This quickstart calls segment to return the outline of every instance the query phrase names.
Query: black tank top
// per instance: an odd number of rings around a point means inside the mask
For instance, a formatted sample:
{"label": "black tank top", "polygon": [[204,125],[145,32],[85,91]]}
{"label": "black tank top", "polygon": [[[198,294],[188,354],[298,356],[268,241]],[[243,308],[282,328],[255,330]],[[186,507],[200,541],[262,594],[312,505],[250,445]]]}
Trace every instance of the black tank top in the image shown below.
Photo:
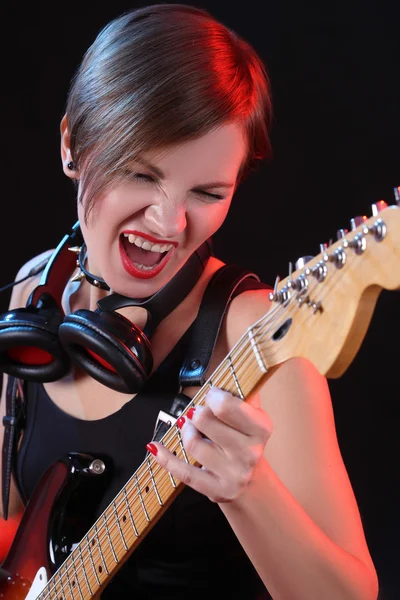
{"label": "black tank top", "polygon": [[[218,505],[186,486],[118,572],[101,595],[102,600],[192,600],[202,598],[209,600],[266,600],[271,598]],[[178,376],[186,351],[192,327],[190,327],[147,382],[143,390],[116,412],[103,419],[88,421],[70,416],[55,405],[41,383],[27,382],[25,390],[26,408],[26,426],[16,462],[16,476],[18,485],[25,498],[29,498],[42,475],[52,462],[71,451],[110,456],[113,464],[113,478],[98,508],[98,517],[118,493],[145,458],[146,445],[152,438],[159,410],[168,411],[178,390]]]}

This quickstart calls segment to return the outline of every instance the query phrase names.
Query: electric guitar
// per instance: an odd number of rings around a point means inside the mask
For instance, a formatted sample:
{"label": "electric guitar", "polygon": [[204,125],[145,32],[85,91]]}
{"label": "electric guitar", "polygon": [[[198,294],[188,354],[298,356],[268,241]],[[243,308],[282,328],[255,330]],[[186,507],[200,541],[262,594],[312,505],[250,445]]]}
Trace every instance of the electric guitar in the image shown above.
{"label": "electric guitar", "polygon": [[[273,368],[293,357],[304,357],[312,361],[322,374],[330,378],[340,378],[356,355],[366,333],[381,289],[393,290],[400,289],[400,188],[395,188],[396,205],[388,206],[382,201],[372,206],[372,216],[353,218],[351,232],[340,230],[337,241],[328,246],[322,245],[319,255],[298,261],[294,271],[276,285],[270,296],[272,301],[270,310],[249,328],[192,399],[183,414],[192,406],[201,405],[210,386],[217,386],[245,400],[263,384]],[[98,597],[119,569],[185,486],[148,456],[98,519],[76,539],[59,517],[65,514],[65,506],[77,489],[81,494],[87,485],[94,486],[103,478],[104,462],[97,457],[71,453],[68,457],[53,464],[42,478],[26,508],[13,543],[0,571],[0,600],[85,600]],[[184,450],[178,426],[172,425],[160,441],[183,460],[197,464]]]}

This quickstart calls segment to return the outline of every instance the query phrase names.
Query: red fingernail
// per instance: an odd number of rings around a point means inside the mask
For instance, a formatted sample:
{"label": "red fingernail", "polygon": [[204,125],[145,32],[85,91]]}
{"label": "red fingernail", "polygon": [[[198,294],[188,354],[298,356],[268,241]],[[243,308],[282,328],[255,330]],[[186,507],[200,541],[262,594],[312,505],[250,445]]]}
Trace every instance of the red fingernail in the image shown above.
{"label": "red fingernail", "polygon": [[176,424],[180,430],[182,428],[185,422],[185,418],[183,417],[179,417],[176,422]]}
{"label": "red fingernail", "polygon": [[152,454],[155,456],[157,455],[158,451],[157,447],[152,443],[148,443],[146,446],[147,450]]}
{"label": "red fingernail", "polygon": [[193,417],[193,415],[196,409],[195,407],[192,407],[188,410],[187,415],[188,419],[192,419]]}

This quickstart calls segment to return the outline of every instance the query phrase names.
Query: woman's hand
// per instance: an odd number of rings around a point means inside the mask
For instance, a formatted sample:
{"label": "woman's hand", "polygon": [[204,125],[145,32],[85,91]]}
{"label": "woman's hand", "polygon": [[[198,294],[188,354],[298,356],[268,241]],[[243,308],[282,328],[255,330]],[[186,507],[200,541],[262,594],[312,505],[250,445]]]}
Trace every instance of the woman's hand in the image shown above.
{"label": "woman's hand", "polygon": [[180,431],[185,452],[199,463],[201,467],[190,465],[176,456],[160,443],[152,442],[146,447],[154,456],[155,461],[183,483],[204,494],[213,502],[221,503],[234,501],[249,484],[256,466],[262,457],[265,446],[272,432],[272,422],[265,412],[218,388],[211,388],[205,398],[205,406],[198,406],[188,411],[187,418],[181,417],[176,421]]}

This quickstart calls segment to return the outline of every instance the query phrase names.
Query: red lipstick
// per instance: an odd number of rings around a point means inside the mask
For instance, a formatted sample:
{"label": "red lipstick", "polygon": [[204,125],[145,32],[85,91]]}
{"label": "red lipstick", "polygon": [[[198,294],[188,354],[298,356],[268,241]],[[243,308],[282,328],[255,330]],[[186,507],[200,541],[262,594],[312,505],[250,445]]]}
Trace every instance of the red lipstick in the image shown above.
{"label": "red lipstick", "polygon": [[128,234],[133,234],[141,237],[155,244],[165,245],[166,244],[171,244],[176,247],[179,245],[178,242],[174,241],[166,240],[161,240],[154,237],[148,234],[135,230],[124,230],[121,235]]}

